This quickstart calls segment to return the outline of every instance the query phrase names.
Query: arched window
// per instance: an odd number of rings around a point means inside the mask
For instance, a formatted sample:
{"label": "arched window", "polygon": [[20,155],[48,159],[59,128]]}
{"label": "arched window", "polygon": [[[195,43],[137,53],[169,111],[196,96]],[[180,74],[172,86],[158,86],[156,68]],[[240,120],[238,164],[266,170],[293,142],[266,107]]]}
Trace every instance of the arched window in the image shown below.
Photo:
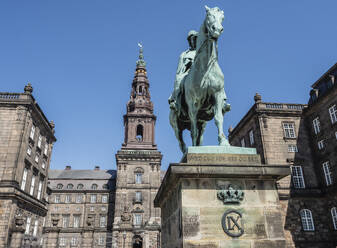
{"label": "arched window", "polygon": [[68,184],[67,187],[67,189],[73,189],[74,185],[72,184]]}
{"label": "arched window", "polygon": [[78,184],[77,187],[77,189],[83,189],[84,185],[83,187],[83,184]]}
{"label": "arched window", "polygon": [[142,86],[139,86],[139,94],[142,95],[143,90]]}
{"label": "arched window", "polygon": [[101,187],[104,189],[109,189],[109,188],[108,184],[105,184]]}
{"label": "arched window", "polygon": [[96,184],[92,184],[91,188],[92,190],[96,190],[98,187],[98,185]]}
{"label": "arched window", "polygon": [[141,167],[137,167],[134,172],[135,174],[135,183],[137,184],[141,184],[143,183],[143,179],[142,176],[144,172],[144,171]]}
{"label": "arched window", "polygon": [[331,214],[334,227],[335,230],[337,230],[337,212],[336,207],[333,207],[331,210]]}
{"label": "arched window", "polygon": [[302,225],[304,231],[315,231],[314,224],[312,216],[312,212],[310,210],[306,209],[302,209],[300,212],[301,219]]}
{"label": "arched window", "polygon": [[136,133],[136,137],[137,141],[141,142],[142,140],[143,142],[143,126],[139,124],[140,125],[137,125]]}
{"label": "arched window", "polygon": [[62,189],[63,188],[63,184],[57,184],[57,189]]}

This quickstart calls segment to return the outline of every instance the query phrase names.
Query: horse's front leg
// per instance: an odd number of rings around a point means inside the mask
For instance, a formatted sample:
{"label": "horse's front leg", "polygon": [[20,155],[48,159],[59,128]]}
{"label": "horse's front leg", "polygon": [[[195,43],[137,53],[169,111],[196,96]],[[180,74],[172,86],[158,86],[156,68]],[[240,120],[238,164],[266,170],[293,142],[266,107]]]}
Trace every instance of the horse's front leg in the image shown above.
{"label": "horse's front leg", "polygon": [[199,131],[197,123],[197,118],[198,108],[197,103],[193,102],[195,103],[190,102],[189,107],[188,105],[189,110],[188,112],[190,121],[191,123],[191,130],[192,146],[197,146],[198,136]]}
{"label": "horse's front leg", "polygon": [[223,146],[225,145],[229,145],[229,144],[223,132],[223,114],[222,110],[224,105],[224,98],[222,93],[221,92],[215,94],[215,98],[214,115],[215,124],[216,124],[218,131],[218,139],[219,145]]}
{"label": "horse's front leg", "polygon": [[201,123],[199,123],[198,128],[198,132],[199,130],[197,144],[199,146],[201,146],[203,142],[203,135],[207,122],[205,121]]}
{"label": "horse's front leg", "polygon": [[179,143],[179,146],[182,152],[185,153],[186,153],[186,147],[185,143],[183,139],[183,135],[182,134],[183,130],[179,129],[178,118],[176,113],[175,110],[171,109],[170,112],[170,123],[172,127],[174,130],[175,135]]}

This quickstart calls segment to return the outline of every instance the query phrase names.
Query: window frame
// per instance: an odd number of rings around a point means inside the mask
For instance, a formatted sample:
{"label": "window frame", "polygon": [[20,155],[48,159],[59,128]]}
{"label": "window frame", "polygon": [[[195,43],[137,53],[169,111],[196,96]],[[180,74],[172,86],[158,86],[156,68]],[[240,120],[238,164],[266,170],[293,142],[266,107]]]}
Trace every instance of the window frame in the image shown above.
{"label": "window frame", "polygon": [[21,190],[25,191],[26,186],[27,182],[28,170],[25,166],[24,168],[21,182]]}
{"label": "window frame", "polygon": [[319,150],[323,150],[324,146],[324,139],[320,140],[317,142],[318,151]]}
{"label": "window frame", "polygon": [[80,224],[81,216],[77,214],[76,214],[74,215],[73,216],[73,227],[75,228],[79,228],[80,226]]}
{"label": "window frame", "polygon": [[37,147],[40,149],[41,149],[42,143],[42,137],[40,134],[38,137]]}
{"label": "window frame", "polygon": [[325,179],[326,186],[330,186],[333,185],[333,176],[329,161],[327,161],[322,164],[324,177]]}
{"label": "window frame", "polygon": [[38,226],[38,224],[39,222],[37,218],[34,222],[33,231],[32,235],[35,237],[37,236]]}
{"label": "window frame", "polygon": [[135,213],[134,216],[134,224],[133,222],[134,226],[141,226],[142,224],[142,214],[138,213]]}
{"label": "window frame", "polygon": [[34,194],[35,189],[35,185],[36,177],[38,176],[34,175],[32,177],[30,188],[29,194],[33,196]]}
{"label": "window frame", "polygon": [[336,207],[332,207],[330,211],[331,212],[331,216],[333,224],[334,230],[337,230],[337,211]]}
{"label": "window frame", "polygon": [[321,128],[320,123],[319,117],[317,115],[317,117],[313,119],[312,123],[313,125],[314,133],[316,134],[320,133]]}
{"label": "window frame", "polygon": [[302,166],[298,165],[294,165],[292,166],[291,167],[291,177],[292,183],[294,187],[294,188],[299,189],[303,189],[307,186],[305,186],[305,181]]}
{"label": "window frame", "polygon": [[[102,195],[102,200],[101,198],[102,202],[103,203],[108,203],[108,195]],[[104,201],[104,199],[105,199],[105,200]]]}
{"label": "window frame", "polygon": [[298,136],[296,136],[295,123],[293,122],[283,122],[282,125],[283,126],[284,138],[293,139],[294,139]]}
{"label": "window frame", "polygon": [[307,209],[301,209],[300,212],[301,221],[302,225],[302,230],[305,231],[315,231],[315,227],[313,218],[311,210]]}
{"label": "window frame", "polygon": [[40,200],[42,195],[42,190],[43,182],[40,178],[38,185],[37,199]]}
{"label": "window frame", "polygon": [[291,153],[297,153],[298,152],[298,148],[296,144],[288,144],[288,152]]}
{"label": "window frame", "polygon": [[251,146],[255,144],[254,132],[252,128],[249,132],[249,138],[250,144]]}
{"label": "window frame", "polygon": [[333,106],[332,104],[331,108],[330,106],[328,110],[329,112],[331,123],[333,124],[337,122],[337,107],[335,103]]}
{"label": "window frame", "polygon": [[66,194],[65,197],[65,203],[71,203],[71,195],[70,194]]}
{"label": "window frame", "polygon": [[31,220],[31,216],[27,216],[26,221],[25,234],[27,234],[28,235],[30,231]]}
{"label": "window frame", "polygon": [[97,203],[97,194],[91,194],[90,197],[90,203]]}
{"label": "window frame", "polygon": [[31,140],[35,140],[34,139],[36,128],[37,127],[33,124],[32,124],[29,137]]}
{"label": "window frame", "polygon": [[106,216],[104,215],[100,215],[99,226],[102,227],[106,227]]}
{"label": "window frame", "polygon": [[242,147],[246,147],[245,141],[244,137],[240,139],[241,148]]}

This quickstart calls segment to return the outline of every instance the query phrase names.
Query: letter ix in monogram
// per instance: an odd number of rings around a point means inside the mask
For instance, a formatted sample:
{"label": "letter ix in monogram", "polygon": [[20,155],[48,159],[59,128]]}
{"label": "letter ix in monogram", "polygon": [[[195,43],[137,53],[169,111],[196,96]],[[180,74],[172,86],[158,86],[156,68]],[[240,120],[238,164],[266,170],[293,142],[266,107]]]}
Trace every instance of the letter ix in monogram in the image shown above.
{"label": "letter ix in monogram", "polygon": [[242,214],[236,210],[227,210],[224,214],[222,218],[222,225],[224,232],[228,235],[232,237],[240,237],[242,234],[243,236],[244,231],[242,223]]}

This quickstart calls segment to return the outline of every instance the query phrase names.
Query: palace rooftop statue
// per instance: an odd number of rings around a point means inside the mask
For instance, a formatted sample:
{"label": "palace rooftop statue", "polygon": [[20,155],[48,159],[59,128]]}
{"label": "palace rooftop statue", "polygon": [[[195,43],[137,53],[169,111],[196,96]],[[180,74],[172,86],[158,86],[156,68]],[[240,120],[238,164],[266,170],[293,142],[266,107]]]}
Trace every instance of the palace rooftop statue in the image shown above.
{"label": "palace rooftop statue", "polygon": [[223,31],[222,23],[224,19],[224,12],[217,7],[213,8],[206,7],[206,17],[198,32],[190,31],[188,37],[190,48],[181,54],[177,71],[174,90],[169,99],[170,107],[170,123],[173,128],[181,149],[184,154],[187,150],[183,137],[182,132],[186,129],[190,130],[192,139],[192,146],[202,146],[203,136],[207,121],[214,119],[218,130],[218,141],[220,146],[230,146],[223,132],[223,118],[225,113],[230,110],[230,105],[226,102],[227,98],[224,89],[224,76],[218,62],[217,40]]}

